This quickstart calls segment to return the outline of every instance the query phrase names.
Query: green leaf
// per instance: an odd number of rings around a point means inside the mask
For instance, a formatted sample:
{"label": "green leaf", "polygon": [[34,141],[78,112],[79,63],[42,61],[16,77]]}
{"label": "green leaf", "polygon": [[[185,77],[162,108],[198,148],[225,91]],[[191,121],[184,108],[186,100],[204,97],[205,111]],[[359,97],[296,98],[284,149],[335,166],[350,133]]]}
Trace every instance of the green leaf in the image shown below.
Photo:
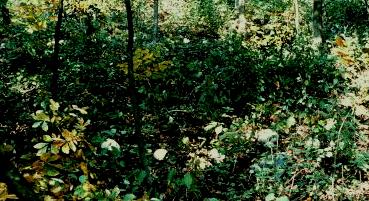
{"label": "green leaf", "polygon": [[85,183],[88,179],[88,177],[84,175],[81,175],[79,178],[80,183]]}
{"label": "green leaf", "polygon": [[60,149],[58,149],[60,148],[55,145],[53,143],[51,146],[51,153],[56,154],[58,154]]}
{"label": "green leaf", "polygon": [[42,125],[42,130],[46,132],[47,130],[48,132],[48,126],[46,122],[43,122]]}
{"label": "green leaf", "polygon": [[60,173],[60,172],[54,169],[49,169],[46,171],[46,175],[49,176],[53,177],[59,175]]}
{"label": "green leaf", "polygon": [[174,177],[176,174],[176,170],[172,168],[171,168],[168,173],[167,179],[167,183],[168,185],[172,182]]}
{"label": "green leaf", "polygon": [[89,108],[86,107],[80,108],[76,105],[72,105],[72,108],[78,111],[82,114],[87,114],[87,111],[85,111]]}
{"label": "green leaf", "polygon": [[215,128],[215,132],[217,135],[221,133],[223,130],[223,128],[221,124],[220,126],[219,126]]}
{"label": "green leaf", "polygon": [[296,121],[294,117],[292,116],[290,116],[287,120],[287,127],[289,128],[296,124]]}
{"label": "green leaf", "polygon": [[50,106],[49,106],[52,111],[57,111],[58,110],[60,106],[58,102],[56,102],[52,99],[50,99]]}
{"label": "green leaf", "polygon": [[69,154],[70,150],[68,143],[65,143],[62,147],[62,152],[66,154]]}
{"label": "green leaf", "polygon": [[193,179],[191,174],[190,173],[186,173],[184,176],[183,181],[183,183],[189,190],[190,188],[191,187],[193,183]]}
{"label": "green leaf", "polygon": [[133,194],[126,194],[125,196],[124,194],[123,200],[126,201],[132,201],[137,197]]}
{"label": "green leaf", "polygon": [[37,143],[36,145],[32,146],[37,149],[41,149],[48,145],[50,143],[45,143],[41,142],[43,143]]}
{"label": "green leaf", "polygon": [[143,170],[141,171],[140,172],[137,178],[137,183],[140,184],[143,182],[147,175],[147,172]]}
{"label": "green leaf", "polygon": [[119,162],[119,166],[124,168],[126,166],[124,161],[123,160]]}
{"label": "green leaf", "polygon": [[74,191],[74,195],[78,196],[79,197],[83,197],[84,193],[85,195],[85,190],[81,187],[83,186],[77,186]]}
{"label": "green leaf", "polygon": [[39,111],[36,111],[35,115],[32,115],[34,120],[41,121],[50,121],[50,117],[42,110],[37,110]]}
{"label": "green leaf", "polygon": [[43,140],[46,142],[52,142],[52,139],[50,135],[43,135]]}
{"label": "green leaf", "polygon": [[276,201],[289,201],[289,198],[287,196],[284,196],[276,198]]}
{"label": "green leaf", "polygon": [[270,193],[265,197],[265,201],[270,201],[275,200],[275,194],[274,193]]}
{"label": "green leaf", "polygon": [[37,154],[35,155],[40,156],[46,153],[47,151],[48,146],[46,146],[38,150]]}
{"label": "green leaf", "polygon": [[212,122],[208,124],[204,129],[206,131],[208,131],[216,127],[218,123],[216,122]]}
{"label": "green leaf", "polygon": [[40,126],[42,122],[43,121],[37,121],[39,122],[35,122],[32,126],[32,128],[36,128]]}

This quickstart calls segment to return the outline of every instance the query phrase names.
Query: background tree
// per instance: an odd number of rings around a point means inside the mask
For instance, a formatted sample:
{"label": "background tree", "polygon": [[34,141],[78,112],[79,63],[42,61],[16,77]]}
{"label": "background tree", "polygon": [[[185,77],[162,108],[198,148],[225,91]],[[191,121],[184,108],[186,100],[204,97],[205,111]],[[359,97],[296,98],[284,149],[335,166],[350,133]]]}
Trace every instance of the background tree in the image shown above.
{"label": "background tree", "polygon": [[52,58],[51,69],[52,73],[51,84],[51,89],[52,97],[55,99],[59,98],[58,97],[58,85],[60,66],[60,60],[59,56],[60,50],[60,42],[62,34],[61,32],[61,28],[63,19],[64,7],[64,0],[60,0],[58,10],[57,21],[55,26],[54,37],[54,50]]}
{"label": "background tree", "polygon": [[313,46],[316,47],[320,47],[324,41],[323,34],[323,0],[313,0],[313,5],[312,22],[313,40]]}
{"label": "background tree", "polygon": [[133,134],[136,142],[138,143],[139,151],[139,155],[141,163],[141,167],[146,170],[147,166],[146,151],[145,144],[145,139],[141,131],[141,120],[140,109],[138,101],[138,96],[136,82],[134,67],[134,35],[133,14],[130,0],[125,0],[124,3],[125,3],[127,20],[128,37],[127,54],[128,71],[129,87],[130,92],[131,96],[133,113],[134,117],[134,130]]}
{"label": "background tree", "polygon": [[159,22],[159,0],[154,0],[153,11],[153,42],[155,43],[158,39]]}

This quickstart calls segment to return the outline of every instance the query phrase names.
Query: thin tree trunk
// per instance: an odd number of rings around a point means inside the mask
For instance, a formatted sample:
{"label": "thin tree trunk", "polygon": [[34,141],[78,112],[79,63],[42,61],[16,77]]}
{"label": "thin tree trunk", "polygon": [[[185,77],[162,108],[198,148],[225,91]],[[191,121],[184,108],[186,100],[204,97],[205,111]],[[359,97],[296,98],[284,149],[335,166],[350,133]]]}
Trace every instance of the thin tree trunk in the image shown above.
{"label": "thin tree trunk", "polygon": [[7,0],[0,0],[1,13],[2,15],[4,25],[8,26],[9,24],[10,26],[11,21],[9,9],[6,7],[7,3]]}
{"label": "thin tree trunk", "polygon": [[300,31],[299,22],[299,14],[300,16],[299,11],[299,7],[298,0],[294,0],[295,16],[295,27],[297,35],[298,35]]}
{"label": "thin tree trunk", "polygon": [[64,4],[63,3],[64,0],[61,0],[60,3],[58,11],[58,19],[55,27],[54,40],[55,44],[54,45],[54,50],[52,62],[53,62],[51,66],[52,68],[52,72],[51,89],[52,97],[56,100],[58,97],[58,92],[59,94],[58,87],[59,73],[60,63],[59,56],[60,48],[60,44],[59,44],[61,37],[61,28],[63,17]]}
{"label": "thin tree trunk", "polygon": [[136,81],[134,75],[134,64],[133,60],[134,52],[134,34],[133,19],[131,5],[131,0],[124,0],[127,14],[128,32],[128,44],[127,48],[128,58],[127,57],[128,63],[128,72],[129,86],[131,97],[133,107],[134,123],[134,135],[135,135],[134,139],[138,142],[139,152],[140,161],[143,169],[147,169],[146,151],[145,144],[145,140],[143,135],[141,131],[141,118],[139,106],[138,101],[138,95],[136,87]]}
{"label": "thin tree trunk", "polygon": [[153,20],[154,24],[153,22],[153,42],[156,43],[158,39],[159,20],[159,0],[154,0],[154,5]]}
{"label": "thin tree trunk", "polygon": [[323,32],[322,34],[323,28],[323,0],[313,0],[313,20],[312,24],[313,34],[313,46],[316,48],[320,48],[324,41],[323,40]]}

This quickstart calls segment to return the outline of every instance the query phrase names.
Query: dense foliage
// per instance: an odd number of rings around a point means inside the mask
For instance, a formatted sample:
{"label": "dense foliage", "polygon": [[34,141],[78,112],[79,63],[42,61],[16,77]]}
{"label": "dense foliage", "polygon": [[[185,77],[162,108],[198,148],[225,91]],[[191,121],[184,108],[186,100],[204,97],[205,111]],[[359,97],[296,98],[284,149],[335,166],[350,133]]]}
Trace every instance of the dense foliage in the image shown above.
{"label": "dense foliage", "polygon": [[[367,200],[369,187],[369,67],[368,5],[366,0],[340,0],[323,2],[323,13],[316,10],[316,4],[323,1],[291,0],[270,1],[252,0],[162,0],[158,1],[43,0],[0,0],[0,200],[12,199],[31,200],[208,200],[264,200],[268,201],[305,200]],[[130,26],[130,14],[133,14],[133,27]],[[157,2],[159,7],[158,13],[153,12]],[[134,45],[128,38],[132,36],[134,31]],[[131,5],[133,12],[129,12],[127,5]]]}

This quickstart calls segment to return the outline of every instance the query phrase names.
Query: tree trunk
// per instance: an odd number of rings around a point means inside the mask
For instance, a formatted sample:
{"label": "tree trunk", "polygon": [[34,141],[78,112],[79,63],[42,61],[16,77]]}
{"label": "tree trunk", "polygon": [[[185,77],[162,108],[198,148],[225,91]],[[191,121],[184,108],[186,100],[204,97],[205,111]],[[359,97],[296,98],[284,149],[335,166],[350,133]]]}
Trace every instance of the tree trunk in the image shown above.
{"label": "tree trunk", "polygon": [[0,0],[0,7],[4,25],[8,26],[9,24],[10,26],[11,21],[9,9],[6,7],[7,1],[8,0]]}
{"label": "tree trunk", "polygon": [[128,41],[127,50],[128,56],[127,60],[128,64],[128,70],[129,88],[133,107],[134,123],[134,129],[135,141],[138,142],[139,151],[139,155],[142,168],[143,169],[147,170],[146,150],[145,145],[145,140],[143,135],[141,131],[141,118],[139,105],[138,100],[138,93],[136,87],[136,82],[134,74],[134,63],[133,59],[134,55],[134,35],[133,18],[131,6],[131,0],[124,0],[127,14],[128,34]]}
{"label": "tree trunk", "polygon": [[156,43],[158,38],[159,21],[159,0],[154,0],[153,21],[154,22],[153,25],[153,42]]}
{"label": "tree trunk", "polygon": [[313,0],[313,20],[312,24],[313,36],[313,47],[316,48],[320,48],[323,42],[323,32],[322,34],[323,28],[323,0]]}
{"label": "tree trunk", "polygon": [[60,50],[60,46],[61,32],[61,28],[63,17],[63,13],[64,7],[63,0],[61,0],[60,3],[58,11],[58,19],[55,27],[54,40],[55,44],[54,45],[54,50],[51,67],[52,72],[51,87],[51,91],[53,99],[57,100],[59,91],[58,90],[59,71],[60,65],[59,54]]}

